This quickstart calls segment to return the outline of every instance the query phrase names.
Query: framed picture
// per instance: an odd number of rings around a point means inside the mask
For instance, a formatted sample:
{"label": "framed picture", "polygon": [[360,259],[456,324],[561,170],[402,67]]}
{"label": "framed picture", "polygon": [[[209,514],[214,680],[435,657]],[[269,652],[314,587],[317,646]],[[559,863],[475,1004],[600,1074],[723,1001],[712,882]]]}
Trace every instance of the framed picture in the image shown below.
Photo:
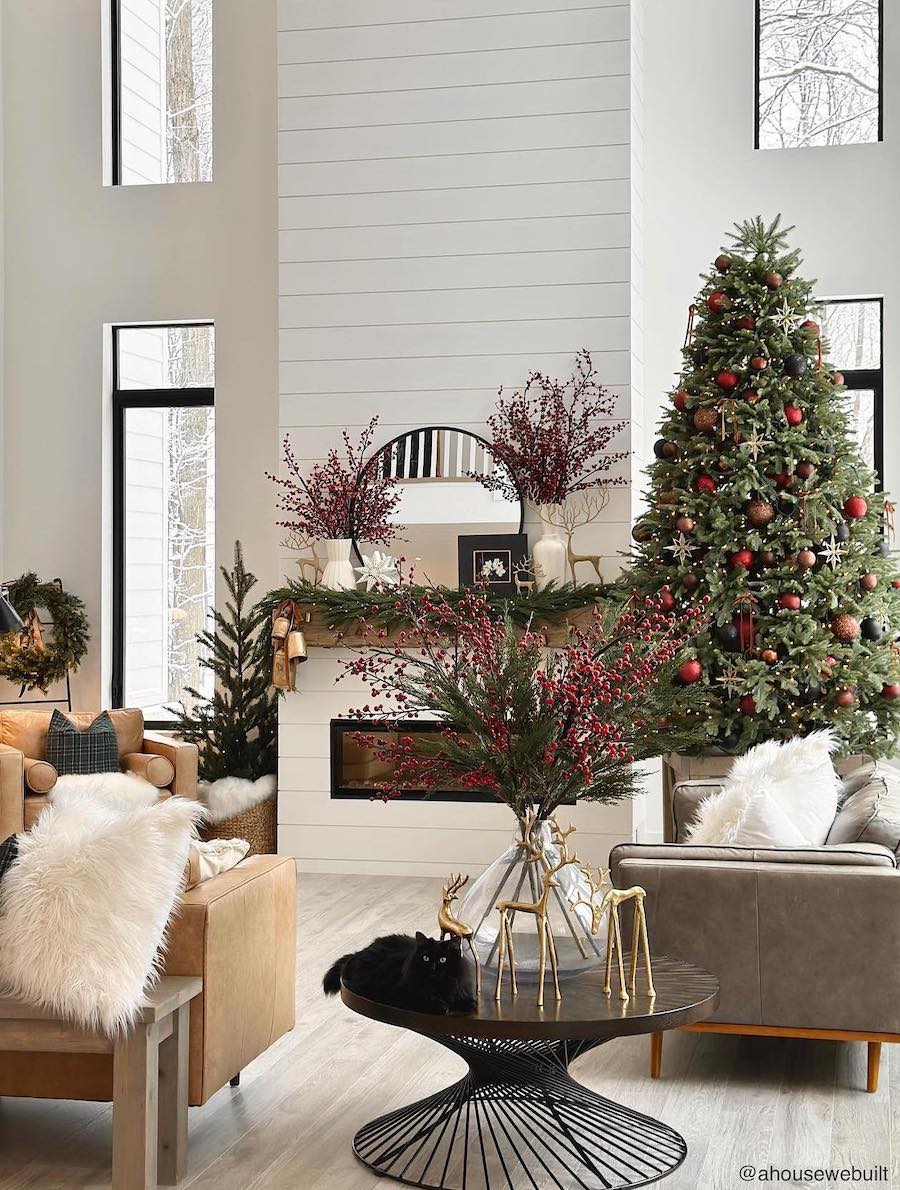
{"label": "framed picture", "polygon": [[479,535],[459,535],[458,540],[459,586],[464,587],[484,583],[494,593],[511,596],[516,595],[516,578],[528,579],[528,540],[526,534],[483,534]]}

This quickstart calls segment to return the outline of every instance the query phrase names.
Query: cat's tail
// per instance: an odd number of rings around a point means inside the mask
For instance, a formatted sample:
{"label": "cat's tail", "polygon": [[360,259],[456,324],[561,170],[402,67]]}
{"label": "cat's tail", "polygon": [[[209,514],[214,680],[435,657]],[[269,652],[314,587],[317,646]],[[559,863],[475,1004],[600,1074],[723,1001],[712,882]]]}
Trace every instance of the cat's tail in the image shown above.
{"label": "cat's tail", "polygon": [[338,993],[340,989],[343,972],[345,965],[352,956],[348,954],[336,960],[326,973],[323,980],[323,990],[326,995],[334,995]]}

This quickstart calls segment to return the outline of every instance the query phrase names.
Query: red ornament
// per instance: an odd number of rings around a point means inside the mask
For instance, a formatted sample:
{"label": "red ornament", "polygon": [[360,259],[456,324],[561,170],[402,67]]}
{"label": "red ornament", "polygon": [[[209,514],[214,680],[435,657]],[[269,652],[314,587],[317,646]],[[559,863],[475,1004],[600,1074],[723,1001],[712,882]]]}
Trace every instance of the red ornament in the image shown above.
{"label": "red ornament", "polygon": [[815,468],[813,464],[809,462],[802,462],[797,464],[795,471],[798,476],[802,479],[807,479],[811,477],[814,472]]}
{"label": "red ornament", "polygon": [[750,404],[756,404],[760,399],[758,391],[754,388],[746,389],[739,395]]}
{"label": "red ornament", "polygon": [[716,290],[707,297],[707,306],[710,311],[716,313],[721,313],[730,309],[732,305],[731,297],[723,291]]}
{"label": "red ornament", "polygon": [[868,511],[868,502],[861,496],[855,495],[848,498],[843,507],[844,515],[849,519],[859,519],[864,517]]}
{"label": "red ornament", "polygon": [[810,319],[808,319],[801,323],[800,329],[809,332],[812,336],[817,337],[820,335],[820,327],[818,323]]}
{"label": "red ornament", "polygon": [[849,686],[845,686],[838,690],[835,699],[836,705],[842,708],[850,708],[855,704],[856,698],[856,694],[855,687]]}
{"label": "red ornament", "polygon": [[836,386],[842,386],[844,383],[844,378],[843,374],[839,371],[834,371],[831,376],[832,383]]}
{"label": "red ornament", "polygon": [[722,370],[716,376],[716,383],[721,388],[730,391],[736,388],[739,382],[737,374],[729,370]]}
{"label": "red ornament", "polygon": [[721,273],[727,273],[731,265],[731,258],[724,253],[717,256],[714,262],[716,269]]}
{"label": "red ornament", "polygon": [[750,358],[749,363],[750,368],[755,371],[764,371],[768,366],[768,360],[764,357],[760,355],[755,355]]}
{"label": "red ornament", "polygon": [[741,712],[748,715],[755,715],[757,711],[757,707],[755,701],[751,695],[744,695],[740,700],[739,705]]}
{"label": "red ornament", "polygon": [[784,406],[784,415],[789,425],[796,426],[802,423],[804,419],[803,411],[799,407],[789,404]]}
{"label": "red ornament", "polygon": [[662,610],[667,612],[673,610],[675,606],[675,599],[668,588],[664,587],[660,592],[659,597],[659,605]]}
{"label": "red ornament", "polygon": [[768,665],[773,665],[777,663],[778,659],[778,654],[776,650],[769,648],[761,651],[760,658]]}
{"label": "red ornament", "polygon": [[699,585],[699,579],[694,573],[686,573],[681,578],[682,585],[688,590],[693,590]]}
{"label": "red ornament", "polygon": [[894,578],[891,582],[892,588],[896,590],[900,590],[900,578]]}
{"label": "red ornament", "polygon": [[701,679],[703,673],[703,669],[701,664],[696,658],[685,662],[678,668],[678,678],[685,684],[692,684]]}
{"label": "red ornament", "polygon": [[817,559],[815,553],[810,549],[802,549],[797,553],[796,558],[797,565],[802,569],[812,569],[816,564]]}
{"label": "red ornament", "polygon": [[693,532],[695,525],[694,520],[688,516],[682,514],[676,521],[676,529],[680,532],[686,534]]}
{"label": "red ornament", "polygon": [[755,328],[756,324],[755,319],[749,315],[743,315],[735,320],[735,328],[743,330],[751,330]]}
{"label": "red ornament", "polygon": [[753,565],[753,553],[748,549],[744,548],[731,555],[729,560],[731,565],[735,567],[740,567],[748,570]]}
{"label": "red ornament", "polygon": [[780,596],[779,601],[779,605],[782,609],[789,610],[799,610],[801,604],[801,600],[799,595],[792,593],[785,593]]}
{"label": "red ornament", "polygon": [[875,590],[878,584],[878,576],[874,573],[869,572],[869,573],[862,574],[859,581],[862,588],[867,591]]}
{"label": "red ornament", "polygon": [[773,477],[776,488],[783,489],[788,487],[791,481],[791,476],[788,472],[782,472],[778,473]]}
{"label": "red ornament", "polygon": [[776,271],[770,271],[765,276],[764,280],[767,287],[771,289],[779,289],[783,283],[783,278],[781,274]]}
{"label": "red ornament", "polygon": [[673,403],[678,410],[683,412],[687,409],[687,405],[690,394],[685,390],[681,389],[676,392],[673,397]]}
{"label": "red ornament", "polygon": [[717,491],[717,484],[714,478],[707,474],[701,474],[696,481],[696,487],[698,491],[710,493]]}
{"label": "red ornament", "polygon": [[884,685],[881,692],[883,698],[892,700],[900,698],[900,683],[889,683]]}

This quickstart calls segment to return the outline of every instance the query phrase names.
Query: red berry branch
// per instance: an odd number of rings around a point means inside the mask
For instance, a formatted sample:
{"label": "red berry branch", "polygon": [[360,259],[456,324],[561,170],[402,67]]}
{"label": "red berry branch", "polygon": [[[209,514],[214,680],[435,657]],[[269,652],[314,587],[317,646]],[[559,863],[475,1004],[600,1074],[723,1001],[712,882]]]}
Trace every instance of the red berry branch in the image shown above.
{"label": "red berry branch", "polygon": [[[487,791],[519,815],[533,805],[545,816],[565,802],[579,799],[613,803],[638,793],[640,777],[632,763],[685,744],[684,733],[675,738],[665,716],[674,698],[674,660],[707,619],[698,606],[675,612],[664,610],[660,596],[631,602],[626,608],[599,610],[588,628],[576,631],[566,646],[549,651],[539,630],[518,631],[509,619],[495,617],[482,590],[471,589],[452,607],[438,592],[414,596],[402,588],[397,592],[396,609],[413,627],[386,646],[387,629],[372,631],[366,645],[345,663],[341,677],[351,675],[367,684],[372,701],[350,711],[353,718],[378,721],[380,730],[354,733],[356,739],[392,768],[393,776],[381,792],[387,798],[400,796],[405,790],[469,789]],[[446,724],[440,732],[402,734],[400,720],[424,717]]]}
{"label": "red berry branch", "polygon": [[347,430],[343,432],[344,460],[336,449],[331,449],[324,463],[315,463],[306,477],[302,474],[288,435],[283,440],[283,459],[288,475],[284,478],[266,473],[279,488],[277,507],[286,516],[276,524],[303,537],[315,539],[350,538],[374,544],[387,544],[404,530],[392,520],[400,500],[395,478],[383,474],[368,455],[378,417],[373,417],[361,435],[357,446],[352,446]]}
{"label": "red berry branch", "polygon": [[628,452],[607,453],[609,445],[627,423],[610,423],[616,400],[599,382],[589,352],[585,349],[577,355],[573,375],[562,383],[535,370],[528,378],[523,391],[504,398],[502,388],[498,395],[497,412],[488,418],[492,452],[500,465],[486,476],[475,475],[489,490],[500,492],[510,500],[527,499],[538,505],[563,503],[569,495],[590,487],[623,485],[626,478],[606,476],[615,465],[628,457]]}

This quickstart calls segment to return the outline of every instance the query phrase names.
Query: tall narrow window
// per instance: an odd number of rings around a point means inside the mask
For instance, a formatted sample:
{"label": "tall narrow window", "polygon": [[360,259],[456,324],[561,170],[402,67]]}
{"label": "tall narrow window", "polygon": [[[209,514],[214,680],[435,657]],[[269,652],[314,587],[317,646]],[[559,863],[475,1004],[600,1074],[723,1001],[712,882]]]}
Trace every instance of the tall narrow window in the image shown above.
{"label": "tall narrow window", "polygon": [[212,173],[212,0],[110,0],[112,41],[113,184],[150,184],[211,181]]}
{"label": "tall narrow window", "polygon": [[882,0],[757,0],[757,114],[756,147],[762,149],[854,144],[881,140],[881,89]]}
{"label": "tall narrow window", "polygon": [[166,724],[173,706],[190,703],[187,686],[207,697],[212,686],[195,639],[197,632],[207,626],[214,593],[214,332],[211,324],[120,326],[113,330],[114,603],[113,706],[140,706],[149,723]]}
{"label": "tall narrow window", "polygon": [[882,360],[882,299],[843,299],[822,302],[817,311],[829,362],[841,370],[848,390],[848,410],[854,434],[863,460],[877,475],[879,489],[883,479],[883,383]]}

